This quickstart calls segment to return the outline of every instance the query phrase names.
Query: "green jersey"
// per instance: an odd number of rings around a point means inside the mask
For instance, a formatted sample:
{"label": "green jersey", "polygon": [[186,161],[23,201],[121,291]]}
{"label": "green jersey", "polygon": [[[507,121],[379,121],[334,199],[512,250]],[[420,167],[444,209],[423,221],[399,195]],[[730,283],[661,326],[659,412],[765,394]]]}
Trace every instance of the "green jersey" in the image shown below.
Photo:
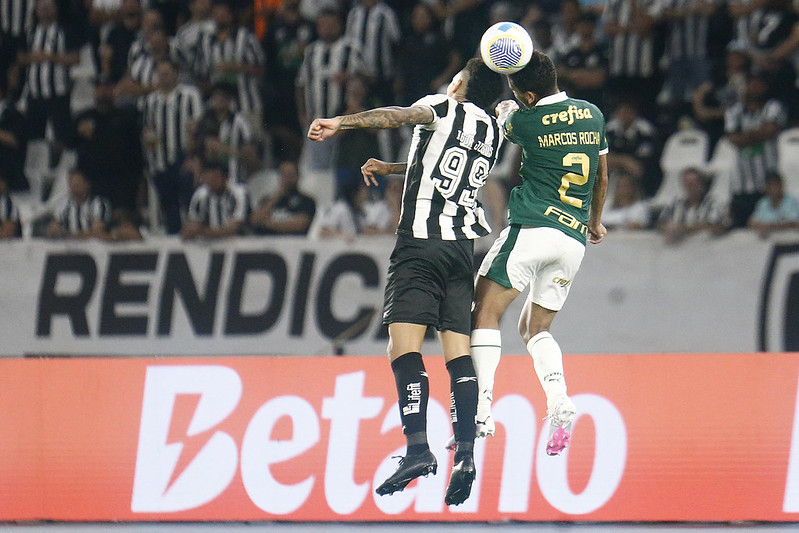
{"label": "green jersey", "polygon": [[600,154],[608,153],[604,116],[595,105],[583,100],[569,98],[564,91],[541,99],[534,108],[514,111],[503,124],[505,137],[522,148],[521,185],[512,189],[509,200],[509,219],[511,224],[556,228],[585,244],[587,237],[587,226]]}

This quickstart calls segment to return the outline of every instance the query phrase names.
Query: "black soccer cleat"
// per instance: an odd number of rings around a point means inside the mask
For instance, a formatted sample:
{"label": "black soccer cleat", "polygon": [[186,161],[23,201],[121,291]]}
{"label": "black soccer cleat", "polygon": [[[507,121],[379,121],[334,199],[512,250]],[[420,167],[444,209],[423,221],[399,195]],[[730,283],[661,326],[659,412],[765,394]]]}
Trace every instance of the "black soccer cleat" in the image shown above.
{"label": "black soccer cleat", "polygon": [[459,505],[465,501],[470,495],[473,482],[476,476],[476,472],[473,455],[465,455],[458,463],[454,465],[452,471],[444,502],[448,505]]}
{"label": "black soccer cleat", "polygon": [[437,462],[435,457],[429,449],[424,452],[418,454],[408,455],[400,459],[399,465],[396,471],[375,490],[378,495],[388,495],[398,491],[402,491],[411,481],[419,477],[428,475],[431,473],[435,475],[437,471]]}

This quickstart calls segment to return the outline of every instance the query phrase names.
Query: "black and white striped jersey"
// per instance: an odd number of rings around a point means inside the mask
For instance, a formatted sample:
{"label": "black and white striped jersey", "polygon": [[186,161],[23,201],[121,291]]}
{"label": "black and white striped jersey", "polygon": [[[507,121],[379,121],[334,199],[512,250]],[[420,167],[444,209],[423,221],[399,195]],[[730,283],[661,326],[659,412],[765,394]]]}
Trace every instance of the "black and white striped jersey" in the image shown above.
{"label": "black and white striped jersey", "polygon": [[[777,137],[755,144],[736,148],[736,166],[731,187],[732,193],[746,193],[763,192],[765,188],[765,178],[768,171],[777,170],[778,164]],[[780,129],[784,128],[787,120],[787,111],[784,105],[778,100],[770,98],[760,110],[756,111],[747,110],[743,104],[739,102],[734,105],[725,112],[725,133],[750,132],[757,130],[767,123],[776,124]]]}
{"label": "black and white striped jersey", "polygon": [[[655,55],[654,40],[651,35],[643,36],[636,33],[622,33],[610,38],[610,75],[616,77],[649,77],[655,74],[657,65]],[[628,26],[632,23],[634,10],[641,10],[654,17],[658,17],[661,11],[660,1],[656,0],[606,0],[603,18],[606,24],[611,22],[616,23],[623,27]]]}
{"label": "black and white striped jersey", "polygon": [[[224,78],[231,74],[214,74],[215,66],[224,63],[233,63],[239,65],[264,65],[265,57],[260,43],[254,33],[244,28],[238,28],[226,41],[220,41],[218,35],[214,33],[203,35],[200,47],[197,55],[198,71],[208,78],[214,81]],[[234,74],[238,91],[238,105],[240,110],[246,113],[261,111],[262,107],[260,87],[261,76]]]}
{"label": "black and white striped jersey", "polygon": [[[31,63],[28,67],[26,88],[30,97],[38,99],[47,99],[70,94],[71,90],[71,84],[70,67],[49,61]],[[68,42],[66,34],[62,26],[56,22],[48,25],[40,24],[36,25],[29,39],[28,52],[44,52],[50,54],[65,54],[75,51]]]}
{"label": "black and white striped jersey", "polygon": [[62,208],[56,213],[56,219],[68,234],[76,234],[86,232],[90,230],[95,222],[102,222],[107,225],[111,222],[111,207],[109,201],[102,197],[98,196],[94,196],[87,199],[81,203],[77,203],[74,199],[69,198]]}
{"label": "black and white striped jersey", "polygon": [[4,33],[24,42],[25,38],[30,34],[34,24],[34,12],[35,0],[0,0],[0,27]]}
{"label": "black and white striped jersey", "polygon": [[[220,141],[226,145],[236,150],[241,148],[248,144],[253,142],[253,134],[250,125],[241,113],[236,112],[229,115],[227,119],[220,124],[218,136]],[[234,155],[229,158],[228,169],[228,174],[231,181],[241,183],[246,181],[248,176],[244,167],[238,157]]]}
{"label": "black and white striped jersey", "polygon": [[724,209],[713,201],[707,194],[700,204],[695,206],[688,206],[686,198],[678,198],[661,212],[658,221],[661,224],[678,224],[684,226],[695,226],[701,224],[722,224],[724,217]]}
{"label": "black and white striped jersey", "polygon": [[420,239],[434,238],[444,240],[474,239],[488,234],[491,230],[482,207],[477,199],[478,189],[483,186],[495,162],[502,140],[496,120],[471,102],[459,102],[445,95],[427,95],[412,105],[430,106],[434,114],[434,122],[415,126],[408,156],[402,209],[397,232]]}
{"label": "black and white striped jersey", "polygon": [[338,73],[358,74],[363,73],[364,67],[360,48],[356,41],[344,36],[332,43],[321,40],[317,40],[311,43],[305,48],[304,59],[295,83],[304,90],[307,116],[311,119],[319,117],[332,117],[343,113],[346,95],[344,84],[337,79]]}
{"label": "black and white striped jersey", "polygon": [[682,18],[669,22],[667,53],[670,60],[675,61],[679,60],[706,59],[707,51],[709,24],[709,16],[697,13],[692,13],[691,10],[705,0],[667,0],[665,7],[689,13]]}
{"label": "black and white striped jersey", "polygon": [[17,206],[9,195],[5,194],[0,196],[0,225],[10,222],[19,223],[20,221],[19,212]]}
{"label": "black and white striped jersey", "polygon": [[199,119],[203,113],[202,99],[199,91],[195,86],[180,84],[172,91],[167,94],[157,90],[146,97],[143,115],[144,127],[149,130],[155,135],[156,141],[155,146],[148,148],[147,155],[150,171],[155,172],[164,172],[168,166],[181,162],[190,143],[189,125]]}
{"label": "black and white striped jersey", "polygon": [[215,194],[205,185],[200,186],[194,193],[191,200],[188,212],[189,219],[200,223],[212,229],[218,229],[226,226],[233,222],[245,223],[249,208],[248,196],[244,186],[229,182],[226,189],[222,194]]}
{"label": "black and white striped jersey", "polygon": [[[754,41],[753,37],[756,33],[763,15],[763,9],[759,8],[753,10],[746,14],[734,18],[734,38],[739,44],[746,45],[752,44]],[[728,0],[729,6],[738,5],[750,5],[752,0]]]}
{"label": "black and white striped jersey", "polygon": [[401,38],[399,22],[396,14],[393,9],[383,2],[379,2],[369,10],[361,3],[357,3],[349,12],[346,24],[346,35],[359,43],[361,50],[366,73],[379,79],[389,79],[395,75],[395,49]]}

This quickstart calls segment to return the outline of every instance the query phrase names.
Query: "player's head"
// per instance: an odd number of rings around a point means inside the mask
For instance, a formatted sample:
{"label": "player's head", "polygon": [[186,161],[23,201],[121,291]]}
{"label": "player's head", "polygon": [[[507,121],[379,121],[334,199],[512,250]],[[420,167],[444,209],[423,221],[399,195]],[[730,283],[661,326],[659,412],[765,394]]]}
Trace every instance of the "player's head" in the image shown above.
{"label": "player's head", "polygon": [[557,76],[554,64],[548,56],[538,51],[534,51],[530,60],[524,68],[508,77],[508,82],[517,100],[527,107],[532,107],[540,99],[558,92]]}
{"label": "player's head", "polygon": [[203,161],[201,178],[204,184],[215,194],[221,194],[226,189],[228,178],[228,168],[223,162],[218,159],[207,159]]}
{"label": "player's head", "polygon": [[465,99],[486,110],[501,97],[502,89],[502,76],[488,68],[480,58],[471,58],[464,68],[453,79],[448,89],[448,95],[452,96],[456,93],[461,94]]}
{"label": "player's head", "polygon": [[73,169],[69,174],[68,183],[68,187],[69,193],[73,200],[80,203],[86,200],[91,195],[91,183],[83,172],[77,169]]}

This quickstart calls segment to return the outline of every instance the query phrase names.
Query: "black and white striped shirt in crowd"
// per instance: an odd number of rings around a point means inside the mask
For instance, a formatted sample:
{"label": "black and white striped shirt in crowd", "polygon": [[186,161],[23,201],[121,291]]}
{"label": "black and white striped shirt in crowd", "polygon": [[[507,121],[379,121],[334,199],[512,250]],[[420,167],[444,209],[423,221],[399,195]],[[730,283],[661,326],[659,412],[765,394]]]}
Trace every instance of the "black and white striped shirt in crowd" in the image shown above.
{"label": "black and white striped shirt in crowd", "polygon": [[[634,33],[620,33],[614,37],[610,38],[610,75],[616,77],[651,77],[655,72],[657,66],[656,62],[653,37],[649,35],[644,37]],[[616,23],[623,27],[631,25],[634,9],[642,10],[651,16],[656,17],[661,13],[659,0],[607,0],[603,14],[603,19],[606,23]]]}
{"label": "black and white striped shirt in crowd", "polygon": [[434,122],[415,126],[409,152],[401,214],[397,232],[420,239],[436,238],[443,240],[475,239],[488,234],[491,230],[482,207],[476,197],[495,162],[502,140],[496,120],[471,102],[458,102],[448,96],[439,94],[425,96],[412,105],[430,106],[434,114]]}
{"label": "black and white striped shirt in crowd", "polygon": [[143,115],[144,127],[154,133],[157,140],[155,148],[148,148],[147,158],[151,172],[164,172],[168,166],[181,162],[190,143],[189,125],[199,119],[203,112],[201,95],[198,89],[191,85],[179,84],[174,90],[168,93],[157,90],[146,97]]}
{"label": "black and white striped shirt in crowd", "polygon": [[[778,160],[777,141],[776,137],[756,144],[737,148],[736,168],[734,173],[733,171],[731,193],[746,193],[763,192],[765,188],[765,179],[767,172],[778,169]],[[780,100],[769,99],[760,111],[747,111],[742,103],[737,103],[725,112],[725,133],[750,132],[760,129],[764,124],[771,123],[776,124],[780,130],[786,125],[787,110]]]}
{"label": "black and white striped shirt in crowd", "polygon": [[332,117],[343,113],[346,97],[345,88],[342,82],[335,79],[339,73],[358,74],[365,72],[360,48],[357,42],[344,35],[333,43],[317,40],[311,43],[305,48],[304,59],[296,80],[297,86],[303,88],[305,96],[306,112],[309,119],[320,117]]}
{"label": "black and white striped shirt in crowd", "polygon": [[359,43],[361,50],[366,73],[379,79],[391,79],[395,73],[395,56],[394,51],[401,38],[400,26],[395,12],[384,2],[380,1],[369,10],[360,2],[350,10],[346,24],[346,35]]}
{"label": "black and white striped shirt in crowd", "polygon": [[34,12],[35,0],[0,0],[0,27],[4,33],[18,39],[25,40],[32,30],[34,22]]}
{"label": "black and white striped shirt in crowd", "polygon": [[[143,48],[133,56],[133,62],[129,64],[128,71],[131,78],[137,83],[145,87],[154,87],[158,80],[157,69],[157,60],[148,48]],[[179,65],[182,65],[182,55],[177,47],[170,43],[168,59]]]}
{"label": "black and white striped shirt in crowd", "polygon": [[[219,133],[219,140],[226,145],[237,150],[248,144],[253,142],[253,136],[251,128],[246,119],[239,113],[232,113],[227,119],[220,124]],[[229,159],[228,174],[231,181],[236,182],[245,182],[248,176],[246,170],[237,156],[231,156]]]}
{"label": "black and white striped shirt in crowd", "polygon": [[218,229],[226,226],[233,222],[245,223],[248,214],[249,204],[246,189],[241,185],[229,182],[223,194],[215,194],[205,185],[200,186],[194,193],[191,200],[188,212],[189,219],[200,223],[212,229]]}
{"label": "black and white striped shirt in crowd", "polygon": [[666,0],[665,7],[689,13],[682,18],[670,22],[668,39],[667,52],[669,59],[673,61],[697,59],[705,59],[707,55],[707,46],[709,23],[709,16],[702,14],[691,13],[689,11],[700,4],[704,4],[707,0]]}
{"label": "black and white striped shirt in crowd", "polygon": [[[735,18],[734,21],[734,35],[737,42],[744,45],[752,44],[754,42],[753,35],[760,26],[760,22],[763,14],[763,8],[758,8],[749,13]],[[751,4],[752,0],[728,0],[730,5],[747,5]]]}
{"label": "black and white striped shirt in crowd", "polygon": [[91,229],[95,222],[101,222],[107,225],[111,222],[111,207],[109,201],[102,197],[98,196],[94,196],[87,199],[81,203],[77,203],[74,199],[69,198],[66,203],[56,215],[56,219],[68,234],[77,234],[87,232]]}
{"label": "black and white striped shirt in crowd", "polygon": [[18,208],[10,196],[6,194],[7,195],[0,195],[0,225],[9,222],[19,223],[20,220]]}
{"label": "black and white striped shirt in crowd", "polygon": [[[49,61],[31,63],[28,67],[26,88],[30,97],[38,99],[47,99],[70,94],[71,90],[71,84],[70,67]],[[44,52],[50,54],[66,54],[75,50],[68,48],[66,33],[63,28],[57,23],[47,25],[37,24],[29,39],[28,52]]]}
{"label": "black and white striped shirt in crowd", "polygon": [[179,52],[180,64],[182,73],[188,73],[193,77],[198,73],[194,71],[198,66],[198,57],[203,39],[212,34],[214,30],[214,24],[212,20],[207,19],[199,22],[189,20],[179,28],[173,40],[175,47]]}
{"label": "black and white striped shirt in crowd", "polygon": [[695,226],[699,224],[722,224],[724,216],[724,211],[720,206],[716,205],[707,194],[700,204],[696,206],[688,206],[685,198],[678,198],[661,212],[659,219],[659,224],[677,224],[685,226]]}
{"label": "black and white striped shirt in crowd", "polygon": [[[232,63],[240,65],[251,65],[260,66],[265,64],[265,58],[262,48],[255,34],[244,28],[239,28],[224,41],[220,41],[216,33],[203,35],[197,58],[198,70],[211,80],[215,80],[214,68],[218,65],[224,63]],[[238,92],[238,104],[241,111],[248,113],[260,111],[262,107],[260,88],[260,76],[237,74],[236,81]]]}

